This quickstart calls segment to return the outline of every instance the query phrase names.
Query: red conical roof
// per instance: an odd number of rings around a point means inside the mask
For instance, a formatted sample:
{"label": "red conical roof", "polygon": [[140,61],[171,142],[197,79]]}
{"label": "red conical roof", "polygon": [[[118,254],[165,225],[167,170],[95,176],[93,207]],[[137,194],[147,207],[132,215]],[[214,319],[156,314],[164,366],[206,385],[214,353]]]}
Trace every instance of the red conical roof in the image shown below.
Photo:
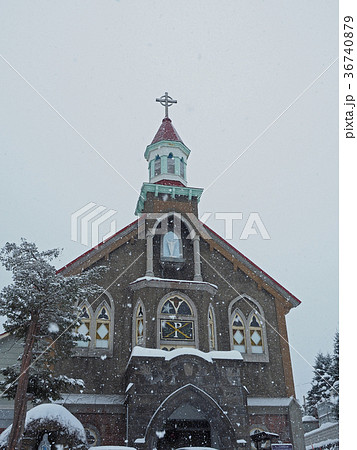
{"label": "red conical roof", "polygon": [[164,118],[161,125],[154,138],[151,144],[151,145],[160,141],[166,140],[169,141],[177,141],[183,143],[182,139],[181,139],[173,125],[170,118]]}

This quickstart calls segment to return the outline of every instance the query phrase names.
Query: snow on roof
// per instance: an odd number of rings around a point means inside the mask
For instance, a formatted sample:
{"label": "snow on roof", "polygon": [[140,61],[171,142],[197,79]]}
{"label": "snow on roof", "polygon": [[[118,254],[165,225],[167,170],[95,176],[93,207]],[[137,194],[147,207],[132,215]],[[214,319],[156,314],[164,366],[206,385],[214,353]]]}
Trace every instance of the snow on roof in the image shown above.
{"label": "snow on roof", "polygon": [[292,397],[286,398],[277,398],[255,397],[248,397],[247,400],[247,405],[250,406],[271,407],[285,407],[289,406],[293,399]]}
{"label": "snow on roof", "polygon": [[206,353],[194,348],[179,348],[171,351],[167,351],[159,349],[145,348],[137,346],[133,348],[130,358],[135,357],[147,357],[151,358],[154,357],[163,358],[167,361],[171,360],[177,357],[184,355],[190,355],[199,357],[213,364],[213,359],[222,359],[241,360],[243,359],[241,353],[235,350],[227,351],[213,351]]}
{"label": "snow on roof", "polygon": [[148,276],[144,276],[138,278],[130,283],[130,285],[134,284],[141,281],[156,281],[171,282],[190,283],[194,283],[208,285],[216,289],[218,289],[217,285],[208,282],[192,280],[171,279],[167,278],[152,277]]}
{"label": "snow on roof", "polygon": [[55,402],[58,404],[86,404],[107,405],[120,405],[124,403],[124,397],[123,395],[87,394],[62,394],[62,399]]}
{"label": "snow on roof", "polygon": [[[43,421],[53,420],[61,424],[68,432],[77,436],[81,440],[86,442],[86,435],[83,426],[80,421],[63,406],[56,404],[41,404],[28,411],[26,415],[25,428],[32,422],[36,420]],[[10,433],[12,425],[11,425],[0,435],[0,446],[6,443]]]}
{"label": "snow on roof", "polygon": [[318,419],[310,415],[305,415],[307,416],[303,416],[302,419],[303,422],[317,422],[318,420]]}
{"label": "snow on roof", "polygon": [[339,424],[338,422],[327,422],[323,424],[320,427],[310,431],[304,434],[306,435],[303,436],[308,437],[317,434],[323,430],[327,430],[327,429],[335,427],[338,428]]}

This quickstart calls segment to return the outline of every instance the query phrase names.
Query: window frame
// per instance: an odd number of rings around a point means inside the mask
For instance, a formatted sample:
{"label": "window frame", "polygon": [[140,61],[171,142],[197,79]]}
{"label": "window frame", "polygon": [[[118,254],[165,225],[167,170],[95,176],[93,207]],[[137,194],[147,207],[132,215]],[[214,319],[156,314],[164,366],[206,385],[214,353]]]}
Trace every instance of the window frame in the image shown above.
{"label": "window frame", "polygon": [[[89,336],[91,340],[85,341],[76,341],[77,345],[77,348],[82,348],[86,349],[90,347],[92,337],[91,336],[91,332],[93,315],[93,311],[90,304],[88,302],[83,302],[80,306],[79,308],[82,312],[84,307],[86,309],[89,317],[86,321],[84,317],[84,320],[82,320],[82,315],[77,318],[83,323],[87,324],[88,332],[85,336]],[[76,332],[78,333],[81,326],[81,325],[76,328]]]}
{"label": "window frame", "polygon": [[[160,257],[161,261],[176,262],[180,262],[184,261],[183,249],[182,236],[179,236],[176,232],[172,230],[168,230],[167,232],[161,235],[160,252]],[[170,233],[174,234],[177,238],[178,243],[179,247],[179,256],[164,256],[165,243],[165,239]]]}
{"label": "window frame", "polygon": [[210,351],[216,350],[218,349],[217,344],[217,343],[216,320],[213,306],[210,303],[208,310],[207,318],[208,324],[208,335],[209,347]]}
{"label": "window frame", "polygon": [[[236,313],[238,313],[243,320],[245,335],[246,349],[246,353],[242,353],[243,361],[248,362],[269,362],[269,354],[264,311],[259,302],[247,294],[243,294],[233,299],[228,308],[230,342],[230,349],[234,351],[233,338],[233,320]],[[262,353],[256,353],[252,351],[251,341],[250,326],[251,320],[254,315],[257,317],[259,322],[261,322],[262,349]],[[245,302],[243,301],[251,302],[254,306],[252,307],[250,312],[245,315],[239,306],[239,302]]]}
{"label": "window frame", "polygon": [[[144,304],[141,299],[139,299],[136,304],[134,309],[133,310],[133,316],[132,331],[133,329],[132,338],[132,346],[135,347],[135,346],[146,347],[146,310]],[[137,335],[138,327],[138,314],[139,308],[142,308],[143,314],[142,320],[143,322],[143,329],[142,344],[138,343],[138,333]]]}
{"label": "window frame", "polygon": [[[164,347],[170,347],[170,349],[177,348],[199,348],[198,323],[197,310],[192,300],[186,295],[178,291],[174,291],[165,295],[159,302],[157,310],[157,343],[156,347],[161,349]],[[161,330],[161,321],[167,319],[168,315],[172,321],[173,320],[192,321],[193,340],[177,339],[162,339]],[[193,315],[173,314],[168,314],[162,313],[163,305],[169,300],[176,297],[181,299],[187,303]]]}
{"label": "window frame", "polygon": [[157,154],[154,160],[154,177],[161,175],[162,173],[161,157],[158,155]]}
{"label": "window frame", "polygon": [[[95,321],[95,340],[94,345],[95,349],[109,349],[110,341],[110,332],[112,324],[111,325],[111,320],[110,309],[105,301],[97,308],[96,312]],[[108,336],[105,340],[104,338],[98,339],[97,334],[98,336],[98,331],[101,326],[102,325],[107,325],[108,327],[108,331],[106,337],[108,334]],[[106,341],[108,342],[108,346],[99,346],[97,345],[97,341]],[[103,319],[99,317],[101,314],[103,310],[105,310],[107,315],[108,319]]]}
{"label": "window frame", "polygon": [[174,155],[170,152],[168,156],[167,157],[167,174],[169,174],[174,175],[176,171],[175,168],[176,164]]}
{"label": "window frame", "polygon": [[[248,352],[247,333],[247,325],[245,317],[241,310],[239,308],[235,308],[232,313],[231,318],[230,325],[232,333],[232,347],[234,350],[238,350],[242,355],[245,354],[250,353]],[[244,339],[244,343],[245,351],[243,352],[240,350],[234,348],[234,335],[233,330],[237,328],[238,330],[239,328],[240,327],[232,328],[234,327],[233,323],[237,315],[238,315],[242,324]]]}
{"label": "window frame", "polygon": [[[249,314],[247,324],[247,330],[249,334],[249,344],[251,348],[251,353],[254,354],[264,354],[264,349],[263,328],[263,321],[259,318],[259,314],[257,311],[253,311]],[[260,331],[261,339],[261,345],[253,345],[252,342],[252,336],[254,332],[259,330]],[[254,317],[255,317],[257,321],[260,326],[256,327],[251,325],[252,322]],[[262,351],[260,352],[255,352],[252,347],[261,347]]]}
{"label": "window frame", "polygon": [[[79,308],[81,309],[86,306],[91,318],[90,323],[90,333],[89,331],[90,340],[88,346],[77,346],[74,351],[74,356],[93,357],[100,357],[104,355],[108,357],[113,356],[114,321],[114,315],[115,311],[114,306],[114,301],[111,295],[108,291],[104,291],[101,295],[100,302],[94,312],[92,304],[87,301],[80,303]],[[97,347],[96,344],[97,323],[103,323],[108,322],[109,326],[108,347]],[[103,308],[104,306],[110,319],[107,321],[97,321],[98,316]]]}
{"label": "window frame", "polygon": [[185,179],[185,163],[183,157],[181,157],[180,162],[180,170],[179,168],[180,173],[180,177],[184,179]]}

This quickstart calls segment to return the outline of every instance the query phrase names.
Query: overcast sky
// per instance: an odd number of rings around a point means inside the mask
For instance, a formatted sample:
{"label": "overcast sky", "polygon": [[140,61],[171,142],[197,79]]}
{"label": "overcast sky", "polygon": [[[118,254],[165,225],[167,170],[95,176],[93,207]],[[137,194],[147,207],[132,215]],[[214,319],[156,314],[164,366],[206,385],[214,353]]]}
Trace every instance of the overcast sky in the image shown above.
{"label": "overcast sky", "polygon": [[[2,218],[0,245],[26,238],[44,249],[58,247],[64,248],[58,268],[88,250],[86,246],[71,240],[70,215],[90,202],[118,211],[114,217],[118,230],[135,219],[134,210],[142,182],[148,181],[147,166],[143,154],[160,125],[164,110],[154,99],[167,92],[179,102],[170,108],[170,116],[180,136],[192,152],[188,162],[188,181],[190,186],[205,188],[200,205],[200,214],[212,212],[207,224],[220,234],[224,234],[224,222],[214,218],[217,212],[242,212],[243,220],[234,223],[232,244],[301,300],[301,305],[290,312],[287,318],[297,395],[300,400],[309,388],[316,352],[330,352],[338,323],[338,69],[338,2],[330,0],[269,1],[217,0],[180,0],[22,1],[0,2],[0,69],[1,73],[0,136],[1,167],[0,188]],[[259,234],[244,240],[239,238],[251,212],[258,212],[271,238],[265,241]],[[1,286],[9,282],[8,275],[1,269]],[[109,231],[109,222],[103,224],[102,235]]]}

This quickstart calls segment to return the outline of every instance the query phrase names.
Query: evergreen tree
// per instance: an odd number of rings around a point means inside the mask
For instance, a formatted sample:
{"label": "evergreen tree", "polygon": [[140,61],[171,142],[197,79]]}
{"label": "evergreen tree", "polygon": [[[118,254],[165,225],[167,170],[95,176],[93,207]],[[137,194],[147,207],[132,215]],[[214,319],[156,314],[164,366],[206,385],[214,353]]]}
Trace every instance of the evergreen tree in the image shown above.
{"label": "evergreen tree", "polygon": [[6,287],[0,292],[0,315],[6,315],[7,319],[4,325],[5,331],[24,341],[24,350],[20,364],[2,369],[1,372],[5,379],[0,383],[1,397],[15,399],[14,412],[14,420],[7,448],[20,449],[26,413],[27,401],[30,400],[34,403],[57,400],[61,397],[60,393],[74,386],[83,386],[83,381],[69,378],[63,375],[56,376],[54,372],[55,363],[71,355],[76,345],[76,341],[86,339],[75,331],[80,324],[78,304],[89,297],[99,295],[103,290],[94,282],[102,272],[102,267],[83,272],[80,276],[63,277],[50,262],[59,256],[59,249],[40,252],[34,244],[22,239],[21,244],[7,243],[0,252],[0,260],[7,270],[12,271],[13,284]]}
{"label": "evergreen tree", "polygon": [[312,382],[312,387],[308,392],[306,401],[308,412],[311,415],[317,417],[317,412],[316,408],[318,403],[324,400],[329,399],[330,394],[330,390],[333,384],[331,373],[332,358],[331,358],[330,354],[324,355],[322,353],[318,353],[315,360],[314,369],[314,374]]}
{"label": "evergreen tree", "polygon": [[316,417],[317,417],[317,406],[321,401],[330,401],[334,406],[333,411],[338,419],[339,395],[339,334],[337,331],[334,338],[334,351],[332,357],[330,354],[324,355],[320,353],[316,356],[314,368],[314,375],[311,388],[308,392],[306,400],[307,413]]}

